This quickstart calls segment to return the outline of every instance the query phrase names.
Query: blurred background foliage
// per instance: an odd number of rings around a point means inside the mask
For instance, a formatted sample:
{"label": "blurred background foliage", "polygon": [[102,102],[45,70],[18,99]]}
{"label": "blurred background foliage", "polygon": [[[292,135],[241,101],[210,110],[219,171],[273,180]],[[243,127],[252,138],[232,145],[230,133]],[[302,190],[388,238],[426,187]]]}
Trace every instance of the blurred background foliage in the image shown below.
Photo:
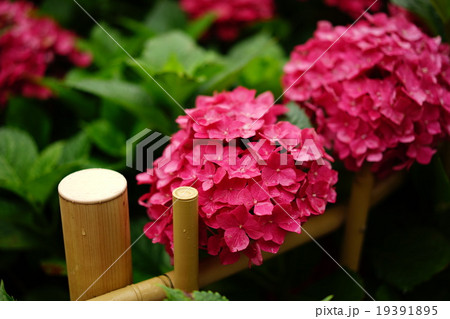
{"label": "blurred background foliage", "polygon": [[[135,186],[136,171],[125,166],[126,140],[147,127],[169,135],[177,129],[175,118],[183,112],[181,107],[193,108],[196,96],[241,85],[262,92],[269,90],[277,97],[282,93],[280,82],[283,67],[293,46],[307,40],[315,29],[317,21],[325,19],[335,24],[348,24],[353,22],[347,15],[318,1],[277,0],[277,19],[254,25],[244,30],[237,42],[224,44],[214,39],[205,40],[201,36],[214,20],[214,16],[207,15],[197,21],[189,21],[176,2],[168,0],[148,1],[79,0],[79,4],[98,21],[98,26],[74,1],[44,0],[35,2],[42,13],[53,17],[64,27],[72,30],[81,36],[78,46],[93,53],[93,63],[88,69],[73,69],[62,79],[47,78],[42,81],[55,93],[55,97],[46,101],[16,97],[10,99],[7,108],[0,110],[0,278],[4,281],[8,293],[18,300],[69,300],[56,185],[66,174],[83,168],[102,167],[117,170],[126,176],[129,186],[132,241],[141,235],[144,224],[148,221],[144,208],[137,206],[137,198],[146,191],[145,186]],[[409,173],[403,187],[371,211],[361,271],[353,276],[378,300],[450,300],[450,184],[443,160],[449,158],[447,144],[428,166],[415,165]],[[233,300],[320,300],[330,295],[336,300],[362,300],[367,298],[358,286],[313,242],[208,287]],[[448,40],[450,35],[450,5],[444,0],[393,0],[397,4],[415,13],[430,33]],[[153,244],[144,237],[132,249],[135,283],[171,269],[170,260],[162,246]],[[339,256],[341,230],[320,239],[320,243],[333,256]],[[348,193],[351,176],[338,165],[340,169],[339,197],[344,199]],[[7,297],[1,285],[0,300]],[[156,85],[154,78],[169,94]]]}

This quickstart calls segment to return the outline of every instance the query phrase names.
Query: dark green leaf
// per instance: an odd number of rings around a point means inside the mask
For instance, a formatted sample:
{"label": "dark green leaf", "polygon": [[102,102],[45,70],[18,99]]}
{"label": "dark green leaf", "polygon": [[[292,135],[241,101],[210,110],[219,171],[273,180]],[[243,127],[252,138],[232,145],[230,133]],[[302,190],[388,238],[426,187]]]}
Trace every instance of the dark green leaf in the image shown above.
{"label": "dark green leaf", "polygon": [[177,29],[184,29],[186,24],[186,17],[184,13],[181,9],[178,3],[171,1],[167,1],[160,0],[156,4],[150,14],[145,18],[144,23],[148,28],[155,32],[160,33],[166,32],[170,30]]}
{"label": "dark green leaf", "polygon": [[312,125],[309,118],[306,114],[304,110],[298,105],[294,102],[290,102],[285,106],[287,106],[289,110],[286,114],[286,119],[291,123],[297,126],[302,129],[306,128],[310,128],[313,126]]}
{"label": "dark green leaf", "polygon": [[25,131],[31,135],[39,146],[45,145],[48,141],[50,135],[51,125],[48,115],[41,109],[37,103],[33,103],[35,100],[22,98],[14,98],[9,100],[6,116],[5,125],[11,127],[15,127]]}
{"label": "dark green leaf", "polygon": [[426,228],[413,228],[404,230],[400,229],[382,238],[373,253],[373,263],[379,277],[401,290],[406,291],[410,290],[415,286],[429,279],[433,276],[447,267],[450,262],[450,244],[444,236],[437,230]]}
{"label": "dark green leaf", "polygon": [[111,124],[108,121],[100,119],[89,124],[84,129],[91,141],[100,149],[109,155],[117,157],[121,157],[125,156],[125,151],[126,139],[124,134],[118,130]]}
{"label": "dark green leaf", "polygon": [[36,145],[30,136],[26,133],[17,129],[11,128],[0,128],[0,187],[4,188],[17,193],[21,196],[21,189],[28,176],[28,172],[32,164],[35,160],[37,156],[37,149]]}
{"label": "dark green leaf", "polygon": [[117,80],[104,80],[91,78],[78,81],[69,82],[68,85],[83,91],[88,92],[111,101],[125,108],[139,118],[143,119],[146,122],[153,128],[157,128],[163,130],[171,125],[162,111],[154,105],[152,97],[143,89],[139,85],[128,82]]}
{"label": "dark green leaf", "polygon": [[4,287],[4,284],[2,279],[0,282],[0,301],[14,301],[14,298],[9,295],[6,291]]}

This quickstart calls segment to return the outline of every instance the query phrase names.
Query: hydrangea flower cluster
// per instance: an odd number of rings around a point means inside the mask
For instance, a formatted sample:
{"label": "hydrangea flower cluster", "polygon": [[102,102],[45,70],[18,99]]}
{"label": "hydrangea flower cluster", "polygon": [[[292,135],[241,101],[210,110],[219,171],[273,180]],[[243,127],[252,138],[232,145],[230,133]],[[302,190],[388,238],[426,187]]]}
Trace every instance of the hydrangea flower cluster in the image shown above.
{"label": "hydrangea flower cluster", "polygon": [[343,12],[347,13],[351,17],[355,19],[359,17],[370,7],[370,11],[374,12],[380,10],[382,4],[382,0],[378,0],[375,4],[375,0],[356,0],[358,1],[352,0],[324,0],[327,5],[336,7]]}
{"label": "hydrangea flower cluster", "polygon": [[0,0],[0,106],[5,105],[9,95],[16,94],[44,99],[51,95],[50,90],[39,85],[38,79],[44,76],[57,58],[63,58],[76,65],[82,67],[89,65],[91,60],[90,55],[79,51],[75,47],[75,35],[69,31],[63,30],[51,18],[38,17],[32,4],[24,1],[12,2]]}
{"label": "hydrangea flower cluster", "polygon": [[273,18],[274,12],[274,5],[273,0],[229,0],[225,1],[221,0],[181,0],[180,4],[184,11],[188,13],[191,18],[198,18],[207,13],[213,12],[217,17],[214,28],[215,28],[214,33],[216,33],[219,38],[225,41],[232,41],[238,37],[240,29],[252,22],[265,20]]}
{"label": "hydrangea flower cluster", "polygon": [[250,263],[258,265],[262,263],[261,251],[276,253],[283,242],[287,232],[300,232],[300,226],[309,216],[323,214],[327,202],[335,202],[336,194],[333,186],[337,181],[337,172],[331,169],[330,158],[324,151],[321,139],[313,129],[301,129],[287,122],[277,120],[277,116],[286,112],[286,107],[274,104],[273,94],[267,92],[255,97],[255,91],[240,87],[230,92],[217,93],[212,96],[198,96],[195,109],[186,110],[188,115],[180,116],[177,120],[181,130],[174,134],[169,145],[155,162],[153,168],[137,176],[138,184],[151,184],[150,191],[139,199],[140,204],[147,207],[148,215],[152,221],[144,227],[146,235],[156,243],[164,244],[169,254],[173,256],[173,230],[171,205],[172,191],[179,186],[193,186],[199,190],[200,247],[212,255],[219,255],[224,265],[236,262],[242,253],[249,257]]}
{"label": "hydrangea flower cluster", "polygon": [[[371,162],[373,171],[383,174],[409,167],[416,161],[422,164],[429,163],[439,141],[450,134],[450,47],[441,43],[440,37],[430,38],[402,15],[390,17],[383,13],[368,16],[350,29],[328,50],[334,41],[347,29],[342,26],[334,27],[328,22],[320,22],[313,38],[304,44],[296,47],[284,69],[283,84],[285,88],[291,87],[286,94],[287,99],[297,102],[309,112],[318,128],[318,132],[324,136],[348,169],[357,170],[366,162]],[[315,60],[318,61],[308,70]],[[318,59],[327,49],[328,51]]]}

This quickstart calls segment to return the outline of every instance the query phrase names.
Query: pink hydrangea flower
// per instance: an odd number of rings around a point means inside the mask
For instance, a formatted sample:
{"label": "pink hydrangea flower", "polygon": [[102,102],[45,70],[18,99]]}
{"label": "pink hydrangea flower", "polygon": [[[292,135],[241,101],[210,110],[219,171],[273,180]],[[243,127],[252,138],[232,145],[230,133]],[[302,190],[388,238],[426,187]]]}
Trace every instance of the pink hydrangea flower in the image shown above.
{"label": "pink hydrangea flower", "polygon": [[[146,225],[146,235],[156,243],[164,244],[169,254],[173,255],[171,192],[178,186],[194,186],[199,191],[200,247],[207,250],[211,255],[219,255],[224,265],[236,262],[243,253],[254,264],[262,264],[261,250],[275,253],[283,242],[287,231],[300,233],[302,223],[312,214],[318,215],[324,212],[326,203],[335,201],[336,196],[333,186],[337,181],[337,172],[331,169],[330,158],[323,149],[322,139],[311,129],[302,130],[287,122],[277,122],[277,117],[287,111],[282,105],[273,105],[274,99],[271,93],[263,93],[255,98],[255,91],[239,87],[230,92],[217,93],[212,96],[201,96],[197,98],[196,107],[177,119],[181,129],[172,138],[162,156],[155,161],[152,169],[137,176],[138,184],[151,184],[150,192],[142,196],[139,203],[147,208],[148,215],[152,221]],[[306,143],[315,143],[317,154],[301,162],[295,162],[294,155]],[[316,160],[319,156],[322,160],[321,165]]]}
{"label": "pink hydrangea flower", "polygon": [[[346,13],[351,17],[355,19],[359,17],[370,7],[370,11],[376,11],[380,10],[383,1],[379,0],[374,4],[375,0],[324,0],[327,5],[339,8],[342,11]],[[371,7],[372,3],[374,5]]]}
{"label": "pink hydrangea flower", "polygon": [[214,33],[216,33],[219,38],[225,41],[231,41],[237,38],[241,28],[253,22],[271,19],[274,14],[274,5],[273,0],[192,0],[180,0],[180,5],[189,15],[193,19],[198,18],[208,13],[214,13],[217,17],[214,27]]}
{"label": "pink hydrangea flower", "polygon": [[409,167],[416,161],[422,164],[428,164],[436,150],[437,143],[450,134],[450,47],[442,43],[440,37],[430,38],[413,24],[402,14],[390,17],[383,13],[368,15],[345,33],[305,74],[301,76],[313,63],[347,28],[342,26],[334,27],[328,22],[320,21],[313,38],[302,45],[296,47],[284,69],[283,84],[285,88],[292,86],[285,95],[287,99],[298,102],[311,115],[318,128],[318,132],[322,134],[348,169],[357,170],[366,162],[373,163],[372,170],[383,174]]}
{"label": "pink hydrangea flower", "polygon": [[51,94],[50,90],[39,85],[39,78],[48,75],[48,70],[57,58],[63,58],[76,65],[83,67],[90,64],[91,58],[89,54],[80,52],[75,46],[75,34],[60,28],[55,21],[45,17],[38,17],[35,9],[31,3],[23,1],[12,2],[5,0],[0,0],[0,106],[5,105],[9,96],[16,94],[43,99],[48,98]]}

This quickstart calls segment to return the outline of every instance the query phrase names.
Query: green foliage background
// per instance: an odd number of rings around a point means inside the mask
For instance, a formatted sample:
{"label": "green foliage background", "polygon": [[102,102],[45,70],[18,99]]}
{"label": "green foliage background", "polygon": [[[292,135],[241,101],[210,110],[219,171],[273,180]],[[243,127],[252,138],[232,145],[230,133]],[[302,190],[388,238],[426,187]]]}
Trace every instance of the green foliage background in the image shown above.
{"label": "green foliage background", "polygon": [[[169,135],[177,129],[174,119],[183,113],[180,106],[189,108],[194,106],[196,96],[241,85],[262,92],[269,90],[277,97],[282,93],[280,82],[283,67],[293,46],[308,40],[318,21],[326,18],[336,24],[347,24],[354,22],[344,14],[317,1],[302,2],[295,0],[277,1],[277,19],[247,28],[235,43],[225,44],[213,39],[206,40],[200,37],[215,19],[210,15],[190,23],[175,1],[163,0],[150,2],[143,0],[121,1],[103,0],[79,2],[102,26],[96,25],[73,1],[45,0],[37,2],[41,12],[52,16],[65,27],[73,30],[82,36],[78,46],[93,53],[94,61],[88,69],[72,69],[64,79],[45,78],[42,83],[55,91],[55,98],[44,102],[15,96],[9,101],[8,107],[0,111],[0,278],[4,280],[9,293],[19,300],[68,300],[68,291],[56,185],[63,177],[76,170],[93,167],[102,167],[117,170],[124,174],[129,182],[132,241],[140,236],[147,219],[145,210],[137,205],[137,198],[148,189],[134,184],[136,171],[125,166],[126,140],[146,127]],[[449,145],[444,145],[431,164],[425,167],[417,165],[408,173],[403,187],[371,211],[360,274],[351,274],[378,300],[450,300],[450,196],[449,167],[440,159],[449,157]],[[334,300],[362,300],[368,298],[317,245],[311,243],[207,287],[226,296],[231,300],[322,300],[332,294]],[[444,0],[393,0],[416,13],[430,32],[450,40],[450,5]],[[132,249],[135,283],[172,269],[170,261],[162,246],[153,244],[144,237]],[[334,257],[338,257],[342,229],[321,239],[320,243]],[[336,167],[340,170],[339,199],[344,201],[348,193],[351,176],[337,163]],[[310,125],[303,112],[291,104],[288,119],[300,126]],[[0,300],[9,299],[1,284]],[[154,80],[168,91],[163,91]],[[117,45],[108,34],[123,47]]]}

